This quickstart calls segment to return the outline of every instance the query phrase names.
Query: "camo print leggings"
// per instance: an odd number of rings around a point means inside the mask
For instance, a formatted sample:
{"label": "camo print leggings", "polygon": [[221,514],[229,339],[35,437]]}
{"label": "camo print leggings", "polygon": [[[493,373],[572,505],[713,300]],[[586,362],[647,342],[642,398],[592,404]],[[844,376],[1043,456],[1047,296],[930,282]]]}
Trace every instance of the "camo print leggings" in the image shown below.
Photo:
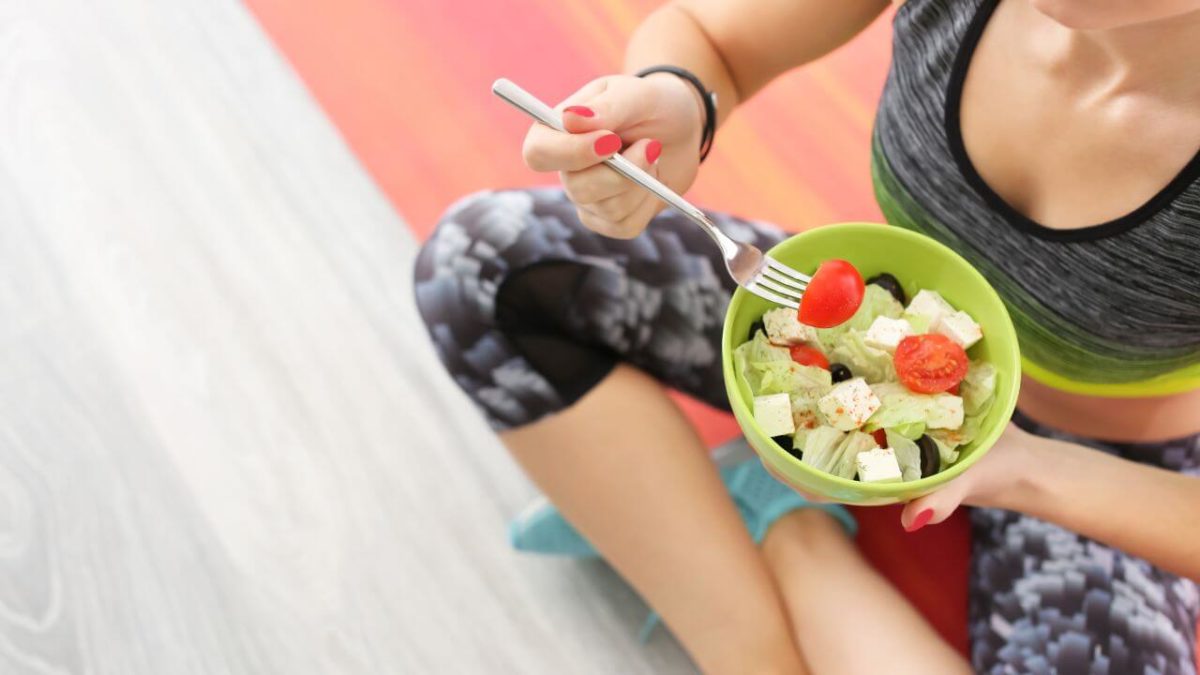
{"label": "camo print leggings", "polygon": [[[572,405],[622,361],[637,366],[667,385],[727,410],[720,365],[719,340],[725,306],[733,288],[714,246],[699,229],[674,213],[662,213],[643,235],[633,240],[606,239],[582,228],[561,189],[546,189],[476,193],[453,206],[416,259],[417,305],[446,369],[497,431],[522,426]],[[1122,674],[1126,673],[1195,674],[1196,626],[1200,597],[1196,584],[1052,524],[1009,511],[974,509],[970,611],[971,659],[981,673]],[[1134,461],[1200,476],[1200,436],[1153,444],[1111,444],[1078,437],[1040,426],[1018,413],[1015,422],[1034,434],[1075,442]],[[767,249],[786,235],[775,227],[713,212],[713,220],[732,237]]]}

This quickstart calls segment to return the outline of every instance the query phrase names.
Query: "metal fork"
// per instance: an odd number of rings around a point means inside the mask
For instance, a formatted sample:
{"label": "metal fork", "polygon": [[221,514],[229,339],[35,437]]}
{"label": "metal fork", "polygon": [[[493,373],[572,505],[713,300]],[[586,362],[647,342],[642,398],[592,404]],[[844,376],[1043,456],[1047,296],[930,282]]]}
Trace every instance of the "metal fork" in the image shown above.
{"label": "metal fork", "polygon": [[[646,189],[700,226],[718,245],[730,275],[738,285],[758,296],[783,306],[795,309],[811,278],[771,258],[752,245],[735,241],[726,235],[699,209],[684,199],[665,185],[618,154],[603,161],[614,171]],[[495,81],[492,87],[493,93],[541,123],[559,131],[565,131],[559,114],[547,105],[511,81],[502,78]]]}

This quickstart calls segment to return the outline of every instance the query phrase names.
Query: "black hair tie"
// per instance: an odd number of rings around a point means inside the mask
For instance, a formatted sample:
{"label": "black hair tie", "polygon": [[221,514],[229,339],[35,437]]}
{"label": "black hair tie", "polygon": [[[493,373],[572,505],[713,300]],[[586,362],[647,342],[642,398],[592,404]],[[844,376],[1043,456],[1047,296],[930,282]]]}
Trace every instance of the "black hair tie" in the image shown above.
{"label": "black hair tie", "polygon": [[670,65],[658,65],[642,69],[634,74],[638,77],[645,77],[654,73],[670,73],[689,83],[700,95],[703,102],[704,110],[703,128],[700,149],[700,162],[704,161],[710,150],[714,139],[717,113],[716,108],[716,93],[708,90],[697,76],[684,68]]}

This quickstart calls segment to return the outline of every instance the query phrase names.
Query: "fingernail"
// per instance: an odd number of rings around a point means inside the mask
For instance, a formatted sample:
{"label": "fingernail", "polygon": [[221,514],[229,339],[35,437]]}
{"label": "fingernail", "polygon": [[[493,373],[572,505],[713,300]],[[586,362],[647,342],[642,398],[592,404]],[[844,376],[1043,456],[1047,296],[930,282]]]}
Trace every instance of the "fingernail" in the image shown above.
{"label": "fingernail", "polygon": [[582,117],[590,118],[595,116],[594,111],[587,107],[583,106],[571,106],[564,108],[564,112],[569,112]]}
{"label": "fingernail", "polygon": [[660,156],[662,151],[662,143],[657,140],[653,140],[646,146],[646,159],[649,164],[654,164]]}
{"label": "fingernail", "polygon": [[933,509],[927,509],[922,511],[913,519],[909,525],[905,528],[906,532],[914,532],[927,525],[933,516]]}
{"label": "fingernail", "polygon": [[597,155],[604,156],[612,154],[620,150],[622,142],[619,136],[614,133],[610,133],[597,139],[594,144],[594,150]]}

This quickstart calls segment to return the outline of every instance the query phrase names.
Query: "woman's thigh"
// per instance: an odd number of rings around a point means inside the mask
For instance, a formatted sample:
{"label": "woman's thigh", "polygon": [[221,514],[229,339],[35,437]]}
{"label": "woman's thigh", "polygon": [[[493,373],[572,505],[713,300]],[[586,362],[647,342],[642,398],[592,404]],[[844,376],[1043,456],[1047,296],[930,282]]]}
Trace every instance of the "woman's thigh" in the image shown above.
{"label": "woman's thigh", "polygon": [[[631,363],[664,383],[718,407],[727,408],[720,363],[720,337],[725,308],[734,286],[713,243],[699,228],[672,210],[657,216],[642,235],[629,241],[606,238],[584,229],[561,189],[545,188],[477,193],[452,206],[418,256],[414,275],[418,307],[445,367],[497,430],[523,426],[570,406],[604,378],[618,362]],[[785,236],[779,229],[721,214],[709,214],[730,237],[768,248]]]}
{"label": "woman's thigh", "polygon": [[[1159,569],[1149,563],[1043,521],[1007,510],[977,509],[972,512],[973,548],[970,600],[972,662],[980,673],[1113,673],[1196,673],[1196,624],[1200,606],[1197,584]],[[1130,459],[1200,475],[1200,436],[1161,444],[1123,445],[1100,443],[1043,427],[1018,414],[1017,423],[1034,433],[1080,443]]]}

